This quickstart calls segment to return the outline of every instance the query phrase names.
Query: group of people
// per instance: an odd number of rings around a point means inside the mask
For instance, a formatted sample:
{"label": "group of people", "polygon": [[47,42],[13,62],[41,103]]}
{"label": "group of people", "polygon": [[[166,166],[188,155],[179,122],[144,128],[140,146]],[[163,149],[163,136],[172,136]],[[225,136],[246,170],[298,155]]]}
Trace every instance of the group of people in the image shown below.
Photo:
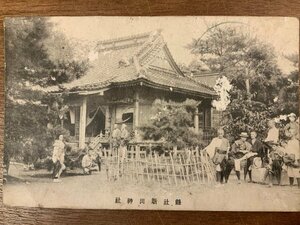
{"label": "group of people", "polygon": [[295,178],[297,179],[298,187],[300,187],[300,160],[299,137],[299,126],[296,120],[296,115],[292,113],[288,116],[290,121],[285,128],[285,134],[290,138],[286,141],[279,142],[279,129],[277,128],[274,120],[270,120],[268,123],[268,136],[263,140],[259,139],[256,131],[250,131],[250,139],[247,132],[241,132],[238,139],[230,146],[229,140],[224,137],[224,131],[221,127],[218,131],[218,136],[212,140],[210,144],[205,149],[212,161],[216,166],[216,177],[218,184],[227,183],[232,169],[234,169],[239,183],[241,183],[241,169],[243,168],[245,182],[248,174],[249,178],[249,182],[252,182],[252,170],[255,166],[260,168],[263,167],[266,171],[263,178],[264,183],[269,176],[269,186],[272,186],[275,177],[280,185],[281,183],[281,170],[286,168],[289,179],[290,185],[293,185]]}
{"label": "group of people", "polygon": [[[112,153],[114,155],[118,155],[120,159],[125,159],[127,152],[127,146],[130,136],[130,134],[127,129],[126,124],[122,124],[121,128],[120,130],[118,124],[115,124],[111,135]],[[54,182],[61,182],[60,177],[62,173],[66,168],[65,163],[65,150],[66,146],[63,135],[59,135],[58,139],[54,141],[53,148],[52,160],[53,164],[53,172],[52,176]],[[83,170],[83,174],[88,175],[92,173],[92,171],[98,170],[101,171],[101,157],[99,152],[99,154],[92,149],[87,145],[85,151],[86,152],[81,161],[81,166]]]}
{"label": "group of people", "polygon": [[126,124],[122,124],[120,130],[118,124],[115,124],[113,129],[111,139],[112,137],[112,155],[118,155],[120,159],[122,159],[126,158],[127,152],[127,145],[129,141],[130,137],[130,134],[127,128]]}
{"label": "group of people", "polygon": [[[126,158],[127,150],[127,143],[129,139],[129,133],[127,129],[126,124],[122,124],[120,130],[118,124],[115,124],[112,133],[111,138],[112,150],[112,154],[114,155],[118,155],[120,159],[122,159]],[[88,147],[87,145],[87,154],[82,158],[82,162],[81,164],[83,169],[83,173],[87,175],[93,173],[91,172],[97,170],[101,171],[101,150],[100,152],[96,152]]]}
{"label": "group of people", "polygon": [[[271,186],[275,177],[280,185],[281,181],[281,173],[282,169],[286,169],[289,179],[290,185],[293,185],[296,178],[299,188],[300,186],[300,160],[299,137],[299,126],[296,120],[296,115],[292,113],[288,116],[290,121],[285,128],[285,133],[289,138],[288,140],[279,142],[279,129],[277,128],[274,119],[268,122],[268,136],[263,140],[259,138],[256,131],[252,131],[248,134],[247,132],[241,132],[238,139],[231,144],[228,139],[225,138],[225,134],[222,128],[218,129],[218,136],[212,139],[211,143],[204,149],[216,167],[216,177],[218,184],[227,183],[232,170],[234,169],[239,183],[241,183],[241,171],[243,168],[244,180],[246,181],[249,175],[249,182],[252,182],[252,169],[255,167],[264,167],[266,172],[264,175],[263,182],[269,177],[269,186]],[[119,160],[125,160],[127,153],[127,147],[130,136],[125,124],[122,124],[121,129],[115,123],[111,136],[111,141],[112,155],[118,155]],[[54,142],[52,160],[54,165],[53,174],[53,178],[54,182],[61,182],[60,178],[61,174],[66,167],[64,163],[65,153],[65,144],[63,135],[60,135],[58,139]],[[95,155],[93,150],[87,147],[86,152],[81,162],[84,174],[90,174],[94,170],[101,170],[101,159],[99,154]]]}
{"label": "group of people", "polygon": [[[53,164],[53,171],[52,176],[55,183],[61,182],[60,175],[61,177],[62,172],[66,169],[65,162],[65,152],[66,146],[63,135],[59,135],[58,139],[54,141],[53,148],[52,160]],[[81,160],[81,164],[83,171],[83,175],[88,175],[92,173],[92,171],[97,171],[97,170],[101,171],[101,158],[99,154],[87,146],[86,145],[85,153]]]}

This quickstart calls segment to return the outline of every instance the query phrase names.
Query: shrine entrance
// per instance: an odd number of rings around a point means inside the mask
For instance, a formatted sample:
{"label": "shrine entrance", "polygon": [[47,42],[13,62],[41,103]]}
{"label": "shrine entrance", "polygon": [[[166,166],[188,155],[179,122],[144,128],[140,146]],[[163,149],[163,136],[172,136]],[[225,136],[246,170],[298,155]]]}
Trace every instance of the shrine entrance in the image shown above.
{"label": "shrine entrance", "polygon": [[105,132],[105,113],[100,109],[96,109],[96,111],[90,112],[87,116],[86,136],[87,137],[94,137],[100,134],[100,133],[104,134]]}

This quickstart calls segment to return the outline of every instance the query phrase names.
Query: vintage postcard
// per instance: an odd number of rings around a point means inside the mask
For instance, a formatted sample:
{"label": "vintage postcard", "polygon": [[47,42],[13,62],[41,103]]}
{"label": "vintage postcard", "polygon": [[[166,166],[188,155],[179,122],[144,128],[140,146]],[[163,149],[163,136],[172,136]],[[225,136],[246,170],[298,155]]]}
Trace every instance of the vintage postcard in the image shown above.
{"label": "vintage postcard", "polygon": [[5,128],[3,201],[5,205],[54,208],[194,210],[233,211],[300,211],[299,90],[299,22],[296,18],[276,17],[175,17],[18,17],[5,19]]}

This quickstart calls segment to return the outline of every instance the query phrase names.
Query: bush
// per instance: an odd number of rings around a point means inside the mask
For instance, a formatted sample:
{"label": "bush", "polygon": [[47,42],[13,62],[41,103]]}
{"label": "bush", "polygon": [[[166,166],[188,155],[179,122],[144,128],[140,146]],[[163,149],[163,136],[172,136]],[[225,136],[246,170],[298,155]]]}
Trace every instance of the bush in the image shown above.
{"label": "bush", "polygon": [[70,138],[69,131],[65,129],[59,125],[51,129],[48,129],[45,133],[41,133],[40,136],[35,138],[31,141],[26,143],[23,147],[22,154],[21,154],[23,157],[22,161],[27,164],[31,164],[32,163],[34,164],[36,169],[48,169],[51,167],[49,162],[49,158],[51,158],[53,150],[53,145],[54,141],[58,138],[58,136],[62,134],[67,140]]}
{"label": "bush", "polygon": [[51,171],[53,168],[53,163],[51,157],[46,157],[48,158],[41,159],[37,159],[34,163],[34,168],[37,169],[48,169],[46,170]]}
{"label": "bush", "polygon": [[197,106],[197,101],[187,99],[185,102],[179,103],[160,101],[155,101],[152,108],[154,111],[154,115],[148,124],[139,128],[143,134],[143,138],[146,140],[152,140],[156,141],[161,140],[165,140],[164,148],[168,149],[176,145],[179,148],[190,147],[194,146],[201,145],[202,139],[200,135],[195,133],[193,127],[194,126],[193,119],[193,114]]}
{"label": "bush", "polygon": [[60,125],[56,126],[54,128],[50,129],[47,130],[47,138],[53,143],[54,140],[58,139],[59,135],[63,135],[65,140],[68,141],[70,137],[70,132],[64,128]]}

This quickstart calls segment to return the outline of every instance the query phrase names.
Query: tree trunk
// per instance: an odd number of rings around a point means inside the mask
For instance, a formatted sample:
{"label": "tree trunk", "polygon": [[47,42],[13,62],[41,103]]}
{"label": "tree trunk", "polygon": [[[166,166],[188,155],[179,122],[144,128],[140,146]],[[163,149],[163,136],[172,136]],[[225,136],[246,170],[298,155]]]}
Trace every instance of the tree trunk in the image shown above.
{"label": "tree trunk", "polygon": [[248,96],[249,99],[250,95],[250,84],[249,79],[248,77],[245,81],[246,87],[246,92]]}
{"label": "tree trunk", "polygon": [[245,82],[246,88],[247,100],[251,100],[250,85],[249,74],[250,76],[249,71],[249,70],[246,66],[245,73],[246,77]]}

